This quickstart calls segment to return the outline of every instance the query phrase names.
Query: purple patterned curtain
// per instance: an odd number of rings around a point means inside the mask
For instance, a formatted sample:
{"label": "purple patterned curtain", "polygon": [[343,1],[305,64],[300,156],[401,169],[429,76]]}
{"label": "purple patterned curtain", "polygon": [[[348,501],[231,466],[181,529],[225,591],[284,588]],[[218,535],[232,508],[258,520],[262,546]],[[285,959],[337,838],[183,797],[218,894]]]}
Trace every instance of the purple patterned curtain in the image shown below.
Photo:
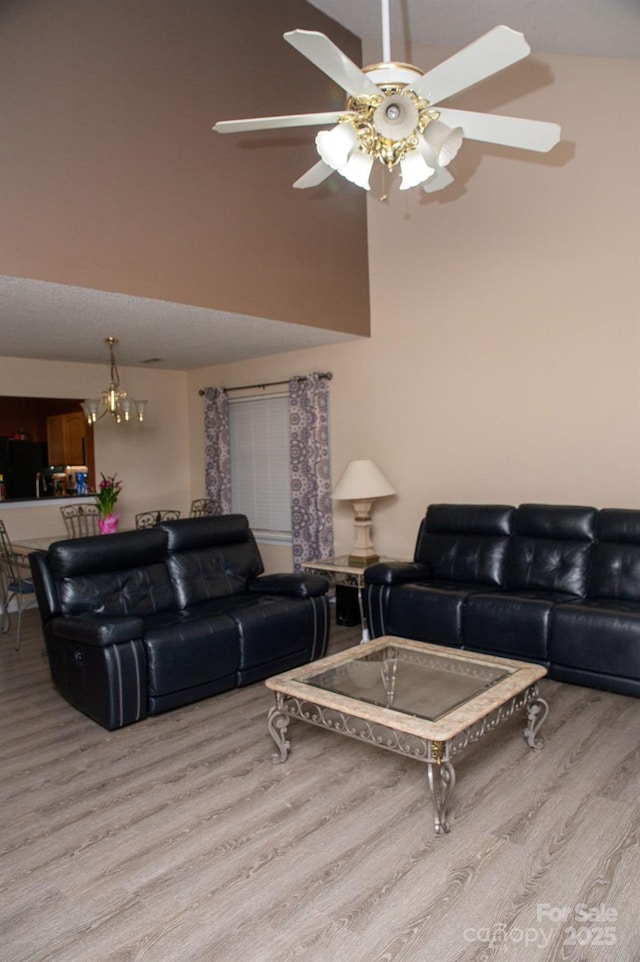
{"label": "purple patterned curtain", "polygon": [[315,373],[308,376],[291,378],[289,382],[290,412],[290,462],[293,558],[294,570],[300,570],[303,561],[330,557],[333,553],[333,530],[329,446],[329,424],[328,413],[329,395],[327,378]]}
{"label": "purple patterned curtain", "polygon": [[213,504],[213,514],[225,514],[231,512],[230,442],[228,400],[224,388],[210,387],[203,390],[205,398],[205,482],[207,499]]}

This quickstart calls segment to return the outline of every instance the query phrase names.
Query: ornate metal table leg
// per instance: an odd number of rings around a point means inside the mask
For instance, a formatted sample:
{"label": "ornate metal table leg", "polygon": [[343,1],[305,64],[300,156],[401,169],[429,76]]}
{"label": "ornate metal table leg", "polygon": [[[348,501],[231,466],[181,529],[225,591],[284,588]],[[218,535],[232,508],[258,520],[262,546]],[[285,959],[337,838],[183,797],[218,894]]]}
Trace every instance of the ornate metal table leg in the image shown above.
{"label": "ornate metal table leg", "polygon": [[541,749],[544,744],[544,739],[536,737],[549,712],[549,707],[547,702],[542,698],[536,695],[527,704],[527,725],[524,731],[524,737],[530,748],[537,749]]}
{"label": "ornate metal table leg", "polygon": [[280,752],[272,755],[272,763],[279,764],[286,762],[290,749],[290,743],[286,738],[286,734],[289,722],[289,717],[286,713],[282,711],[280,705],[278,703],[270,709],[268,716],[268,729]]}
{"label": "ornate metal table leg", "polygon": [[427,762],[427,768],[428,780],[434,806],[435,834],[442,834],[449,833],[450,827],[447,818],[447,807],[455,785],[455,770],[450,762],[444,760],[440,762]]}

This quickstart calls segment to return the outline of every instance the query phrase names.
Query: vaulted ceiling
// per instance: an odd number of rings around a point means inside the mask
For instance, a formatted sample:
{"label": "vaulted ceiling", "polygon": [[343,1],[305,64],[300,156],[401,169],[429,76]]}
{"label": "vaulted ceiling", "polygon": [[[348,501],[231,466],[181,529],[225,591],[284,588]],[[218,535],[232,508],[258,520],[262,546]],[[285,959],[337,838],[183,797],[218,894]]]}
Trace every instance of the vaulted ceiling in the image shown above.
{"label": "vaulted ceiling", "polygon": [[[293,324],[258,316],[241,316],[229,312],[60,284],[33,278],[0,276],[0,325],[3,355],[102,362],[105,353],[95,331],[105,336],[127,330],[119,359],[126,365],[151,361],[163,368],[190,369],[208,364],[315,346],[352,336],[306,324]],[[411,61],[412,44],[434,44],[458,49],[500,22],[524,32],[534,51],[606,57],[637,57],[640,50],[640,3],[636,0],[389,0],[391,16],[391,48],[394,59]],[[310,0],[312,5],[372,45],[380,36],[381,13],[380,0]],[[291,29],[303,24],[290,23]]]}

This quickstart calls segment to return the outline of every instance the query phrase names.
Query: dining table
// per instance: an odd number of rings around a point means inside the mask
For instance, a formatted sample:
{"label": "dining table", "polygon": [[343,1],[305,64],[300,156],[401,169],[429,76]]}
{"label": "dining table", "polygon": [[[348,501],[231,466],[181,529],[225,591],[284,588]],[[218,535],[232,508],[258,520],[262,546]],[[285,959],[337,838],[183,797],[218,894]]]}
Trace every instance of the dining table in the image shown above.
{"label": "dining table", "polygon": [[68,536],[64,534],[60,534],[15,540],[12,541],[12,547],[16,553],[27,554],[37,551],[47,551],[52,544],[59,541],[67,540]]}
{"label": "dining table", "polygon": [[[15,552],[23,554],[39,551],[43,552],[48,551],[52,544],[63,541],[68,540],[74,536],[64,533],[32,538],[21,538],[17,540],[12,540],[12,547]],[[136,530],[132,528],[121,528],[119,533]],[[95,535],[88,535],[85,537],[92,537]]]}

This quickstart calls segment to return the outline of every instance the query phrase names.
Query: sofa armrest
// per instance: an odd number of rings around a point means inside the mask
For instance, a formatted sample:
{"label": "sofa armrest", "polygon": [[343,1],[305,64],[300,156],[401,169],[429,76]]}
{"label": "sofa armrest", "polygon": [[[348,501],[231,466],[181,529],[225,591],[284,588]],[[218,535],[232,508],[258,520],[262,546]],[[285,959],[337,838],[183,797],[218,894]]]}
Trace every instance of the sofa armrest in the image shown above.
{"label": "sofa armrest", "polygon": [[432,576],[431,566],[412,562],[383,562],[368,567],[365,571],[365,584],[389,585],[425,581],[429,580]]}
{"label": "sofa armrest", "polygon": [[280,574],[265,575],[248,582],[248,591],[265,594],[284,595],[305,599],[324,595],[329,589],[329,580],[319,575],[300,573],[284,573]]}
{"label": "sofa armrest", "polygon": [[54,618],[51,622],[51,627],[56,637],[73,642],[79,642],[99,647],[128,642],[142,637],[144,628],[142,619],[137,617],[106,617],[92,614],[80,615]]}

